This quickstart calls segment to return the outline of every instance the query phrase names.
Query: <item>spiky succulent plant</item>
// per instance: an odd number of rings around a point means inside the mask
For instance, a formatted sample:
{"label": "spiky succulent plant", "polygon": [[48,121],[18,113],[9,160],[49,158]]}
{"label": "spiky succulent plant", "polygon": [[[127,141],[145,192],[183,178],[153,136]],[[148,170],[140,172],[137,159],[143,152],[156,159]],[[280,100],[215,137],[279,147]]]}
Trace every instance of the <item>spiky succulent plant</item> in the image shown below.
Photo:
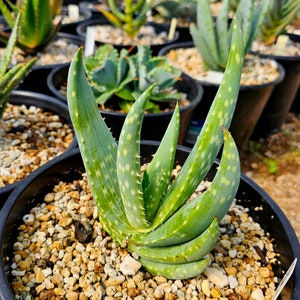
{"label": "spiky succulent plant", "polygon": [[138,33],[141,27],[146,23],[147,19],[147,13],[152,6],[154,0],[127,0],[123,1],[124,3],[123,7],[119,7],[116,0],[107,0],[109,10],[102,8],[98,8],[108,20],[110,22],[114,25],[126,32],[127,36],[131,37],[135,37]]}
{"label": "spiky succulent plant", "polygon": [[[14,4],[8,0],[0,0],[0,10],[11,29],[14,25],[18,14],[22,10],[22,18],[16,44],[15,45],[27,53],[36,53],[46,47],[55,35],[59,28],[61,21],[59,21],[54,25],[53,19],[55,15],[50,6],[50,0],[19,0]],[[6,32],[0,32],[0,41],[7,42],[10,34]],[[52,8],[57,10],[57,6]]]}
{"label": "spiky succulent plant", "polygon": [[[230,49],[230,41],[232,37],[232,27],[229,23],[228,17],[230,0],[223,0],[221,10],[215,21],[214,20],[210,10],[210,0],[198,0],[197,5],[197,24],[191,24],[190,31],[195,45],[202,57],[208,69],[218,71],[224,71],[227,62]],[[260,25],[266,13],[267,7],[269,0],[265,0],[258,6],[255,5],[256,0],[240,0],[237,8],[235,14],[240,23],[243,33],[242,38],[244,42],[244,57],[250,50],[253,42],[257,34]]]}
{"label": "spiky succulent plant", "polygon": [[[144,268],[154,275],[163,275],[171,279],[189,278],[201,273],[211,261],[207,255],[215,244],[218,236],[218,221],[225,215],[233,200],[239,184],[240,172],[239,155],[235,144],[227,129],[230,124],[238,95],[240,78],[243,61],[243,44],[239,28],[234,25],[234,34],[227,67],[221,84],[198,139],[174,181],[170,183],[176,149],[179,123],[179,110],[177,106],[164,136],[152,160],[148,165],[145,171],[141,173],[140,150],[140,131],[146,103],[154,87],[150,86],[136,101],[127,116],[118,143],[114,139],[100,114],[92,91],[84,72],[82,53],[82,49],[78,50],[69,69],[67,94],[69,109],[91,189],[98,208],[100,220],[104,228],[116,242],[122,245],[126,244],[129,251],[137,253]],[[209,188],[194,199],[188,201],[211,167],[224,141],[224,146],[221,161],[216,174]]]}
{"label": "spiky succulent plant", "polygon": [[150,46],[144,45],[137,46],[138,51],[134,54],[123,48],[120,52],[111,45],[106,44],[101,46],[96,50],[95,54],[84,59],[84,66],[98,104],[105,108],[105,103],[114,96],[115,109],[121,109],[125,112],[128,112],[136,99],[151,85],[155,84],[147,104],[146,110],[153,113],[160,112],[159,103],[165,102],[175,102],[181,99],[182,95],[173,88],[175,82],[180,79],[181,71],[168,63],[167,59],[160,56],[152,56]]}
{"label": "spiky succulent plant", "polygon": [[286,27],[292,22],[297,12],[300,8],[300,0],[270,0],[268,4],[266,16],[264,18],[260,27],[258,36],[266,45],[270,45],[276,42],[277,37],[284,32]]}
{"label": "spiky succulent plant", "polygon": [[28,71],[32,68],[37,58],[33,58],[25,63],[20,63],[14,66],[9,69],[9,65],[11,58],[15,45],[18,32],[19,24],[21,16],[20,12],[17,17],[16,22],[9,39],[6,48],[5,52],[0,62],[0,118],[2,118],[3,113],[6,107],[9,93],[17,86],[26,75]]}

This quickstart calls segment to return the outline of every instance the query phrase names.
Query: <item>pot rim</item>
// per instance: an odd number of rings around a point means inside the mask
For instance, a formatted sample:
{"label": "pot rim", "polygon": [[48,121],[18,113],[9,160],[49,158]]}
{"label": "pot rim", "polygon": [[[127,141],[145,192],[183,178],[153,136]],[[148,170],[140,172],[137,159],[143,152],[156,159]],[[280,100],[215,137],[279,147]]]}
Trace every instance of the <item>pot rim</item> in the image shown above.
{"label": "pot rim", "polygon": [[[65,159],[69,158],[75,155],[80,155],[80,150],[76,148],[55,158],[25,178],[22,185],[17,186],[11,194],[1,210],[0,227],[0,240],[2,243],[3,237],[3,229],[7,221],[7,217],[14,205],[14,199],[20,196],[24,189],[31,181],[36,179],[48,169]],[[287,218],[281,209],[269,195],[253,181],[244,174],[242,172],[241,177],[241,181],[248,185],[263,198],[264,198],[262,202],[266,202],[274,211],[275,215],[279,218],[282,226],[286,233],[291,247],[292,253],[294,257],[300,259],[300,246],[294,230]],[[0,269],[0,296],[4,294],[7,300],[8,295],[14,297],[7,281],[3,268]],[[300,284],[300,265],[298,260],[293,276],[294,279],[293,294],[291,299],[296,299],[299,292]],[[148,141],[142,141],[141,144],[146,145],[152,145],[157,146],[160,142]],[[185,152],[190,152],[190,148],[183,146],[179,146],[176,148]],[[0,256],[2,265],[5,259],[1,251]],[[218,160],[214,161],[218,164]]]}

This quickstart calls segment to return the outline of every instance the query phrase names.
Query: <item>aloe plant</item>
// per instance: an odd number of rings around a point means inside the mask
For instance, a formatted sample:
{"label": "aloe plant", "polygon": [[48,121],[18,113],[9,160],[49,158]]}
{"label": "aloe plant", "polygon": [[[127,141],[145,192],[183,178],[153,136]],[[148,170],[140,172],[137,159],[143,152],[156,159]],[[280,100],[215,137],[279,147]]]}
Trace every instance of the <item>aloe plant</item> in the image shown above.
{"label": "aloe plant", "polygon": [[37,58],[31,58],[28,62],[24,63],[20,63],[16,65],[9,69],[9,65],[13,51],[15,46],[21,15],[21,13],[19,13],[7,44],[5,52],[0,62],[0,118],[2,118],[5,109],[7,104],[8,98],[9,93],[17,86],[26,75],[28,71],[32,68]]}
{"label": "aloe plant", "polygon": [[[22,10],[22,18],[16,44],[15,45],[27,53],[36,53],[46,47],[55,35],[59,28],[61,23],[61,20],[54,24],[53,19],[56,13],[51,9],[50,0],[19,0],[14,4],[8,0],[0,0],[0,10],[11,29],[14,25],[18,14]],[[0,32],[0,40],[6,43],[9,37],[9,33],[5,32]],[[53,6],[54,11],[58,9]]]}
{"label": "aloe plant", "polygon": [[114,96],[119,109],[128,112],[136,99],[151,85],[155,83],[155,86],[151,93],[150,100],[147,104],[147,111],[155,113],[160,111],[159,106],[162,102],[175,102],[181,99],[182,95],[173,88],[175,82],[180,79],[181,71],[168,63],[167,59],[160,56],[152,56],[150,46],[142,45],[137,46],[138,51],[134,54],[130,54],[128,50],[122,49],[119,54],[118,50],[111,45],[106,44],[97,48],[94,55],[85,58],[84,63],[85,69],[96,98],[96,102],[104,108],[106,102]]}
{"label": "aloe plant", "polygon": [[[240,168],[238,150],[228,130],[236,103],[243,61],[243,44],[239,28],[235,24],[232,44],[224,77],[200,134],[194,146],[177,177],[170,183],[175,156],[179,125],[179,106],[175,108],[173,116],[156,153],[144,172],[141,172],[140,151],[140,132],[146,104],[155,86],[151,86],[141,94],[127,115],[118,143],[114,139],[100,114],[92,91],[85,74],[81,48],[77,51],[69,69],[67,94],[69,110],[91,189],[98,208],[100,220],[104,228],[118,244],[127,246],[128,250],[137,253],[143,267],[154,275],[163,275],[171,279],[189,278],[201,273],[210,262],[208,254],[216,242],[218,235],[218,222],[227,212],[235,196],[239,184]],[[188,201],[211,167],[224,141],[224,145],[220,165],[210,187],[191,201]]]}
{"label": "aloe plant", "polygon": [[107,0],[109,9],[99,8],[99,9],[108,20],[110,22],[117,27],[121,29],[126,32],[127,36],[132,38],[136,36],[142,26],[146,23],[147,19],[147,13],[152,6],[154,0],[127,0],[123,1],[124,3],[124,7],[119,7],[117,0]]}
{"label": "aloe plant", "polygon": [[[229,23],[228,18],[230,0],[223,0],[221,11],[214,22],[210,9],[210,0],[197,0],[197,24],[191,24],[190,31],[195,45],[202,57],[207,68],[211,70],[220,71],[224,71],[227,62],[230,49],[230,41],[232,37],[232,27]],[[253,42],[258,33],[260,25],[265,16],[267,9],[269,0],[265,0],[258,6],[255,5],[256,0],[240,0],[235,13],[237,19],[239,19],[242,30],[242,38],[244,42],[244,57],[250,50]]]}
{"label": "aloe plant", "polygon": [[293,20],[297,13],[300,8],[300,0],[272,0],[268,2],[267,13],[260,27],[258,36],[266,45],[270,45],[276,42],[277,38],[280,34],[284,33],[285,29]]}

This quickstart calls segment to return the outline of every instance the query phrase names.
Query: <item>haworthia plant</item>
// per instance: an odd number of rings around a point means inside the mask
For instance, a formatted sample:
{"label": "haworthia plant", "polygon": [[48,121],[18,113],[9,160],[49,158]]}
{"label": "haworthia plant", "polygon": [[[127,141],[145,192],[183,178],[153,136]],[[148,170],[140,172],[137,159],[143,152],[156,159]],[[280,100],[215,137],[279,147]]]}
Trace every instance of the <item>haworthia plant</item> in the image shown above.
{"label": "haworthia plant", "polygon": [[[28,53],[35,53],[41,50],[48,45],[59,29],[61,22],[61,20],[54,24],[53,20],[54,14],[51,9],[50,0],[19,0],[14,4],[8,0],[0,0],[0,10],[11,29],[14,25],[18,14],[22,10],[22,18],[16,44],[16,46]],[[9,37],[9,33],[5,32],[0,32],[0,40],[6,43]],[[58,9],[54,5],[52,9]]]}
{"label": "haworthia plant", "polygon": [[9,66],[15,45],[18,32],[19,25],[21,17],[21,13],[19,13],[17,17],[16,22],[9,39],[3,56],[0,62],[0,120],[2,117],[8,101],[8,96],[11,91],[23,80],[26,75],[30,70],[34,64],[37,58],[33,58],[25,63],[20,63],[9,68]]}
{"label": "haworthia plant", "polygon": [[121,29],[130,37],[135,37],[138,33],[141,27],[146,23],[147,19],[147,13],[151,8],[154,0],[127,0],[123,1],[124,3],[124,7],[119,7],[116,0],[107,0],[110,11],[102,8],[99,9],[103,14],[112,24]]}
{"label": "haworthia plant", "polygon": [[[230,25],[228,20],[230,0],[223,0],[221,10],[215,22],[211,13],[209,0],[197,0],[197,25],[191,23],[190,30],[194,44],[203,58],[205,64],[208,69],[218,71],[224,71],[227,62],[230,49],[230,43],[232,36],[232,25]],[[256,0],[240,0],[235,13],[235,18],[239,20],[239,23],[242,29],[242,38],[244,42],[244,57],[250,50],[253,42],[258,33],[259,27],[266,13],[269,0],[265,0],[258,6],[255,5]]]}
{"label": "haworthia plant", "polygon": [[110,105],[113,103],[116,110],[121,110],[126,113],[130,110],[135,100],[151,85],[156,84],[152,91],[149,100],[146,105],[146,111],[153,113],[161,112],[160,108],[160,104],[168,102],[175,103],[183,96],[174,87],[174,83],[180,79],[181,71],[170,64],[167,59],[161,56],[152,56],[150,46],[146,45],[137,45],[137,52],[133,54],[129,51],[125,49],[118,50],[111,45],[106,44],[97,48],[95,54],[84,59],[84,64],[88,79],[95,95],[97,103],[105,110],[107,101],[111,100]]}
{"label": "haworthia plant", "polygon": [[[234,33],[227,66],[219,89],[201,132],[194,146],[177,177],[171,182],[174,165],[179,126],[179,106],[176,107],[169,125],[156,153],[144,172],[141,171],[140,152],[140,135],[145,106],[155,85],[151,85],[136,101],[126,117],[118,143],[113,138],[99,112],[93,93],[85,75],[81,47],[77,52],[69,69],[67,94],[69,109],[91,189],[99,211],[99,217],[104,228],[118,244],[127,246],[128,250],[137,253],[144,268],[154,275],[163,275],[174,280],[193,277],[202,272],[210,262],[208,254],[216,242],[218,235],[218,223],[227,212],[235,196],[239,184],[240,168],[238,151],[233,139],[227,129],[230,124],[238,95],[240,78],[243,61],[243,43],[240,29],[234,24]],[[194,199],[190,198],[213,164],[216,156],[224,141],[222,157],[215,176],[209,188]]]}

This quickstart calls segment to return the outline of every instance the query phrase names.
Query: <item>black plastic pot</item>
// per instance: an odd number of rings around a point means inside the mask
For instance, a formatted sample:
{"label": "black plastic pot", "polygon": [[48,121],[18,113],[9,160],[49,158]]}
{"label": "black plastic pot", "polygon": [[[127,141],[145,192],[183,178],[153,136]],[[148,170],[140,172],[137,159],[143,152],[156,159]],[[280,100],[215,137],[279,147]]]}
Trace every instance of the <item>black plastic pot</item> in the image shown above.
{"label": "black plastic pot", "polygon": [[[253,52],[261,57],[273,59],[282,65],[285,71],[285,78],[278,84],[276,86],[271,94],[268,102],[264,109],[253,133],[253,138],[266,137],[280,129],[293,105],[300,83],[300,56],[284,56],[268,55],[261,53]],[[289,34],[290,39],[297,42],[300,42],[300,35]],[[295,104],[295,108],[297,106],[300,104]]]}
{"label": "black plastic pot", "polygon": [[[69,115],[68,108],[66,104],[53,97],[46,95],[32,92],[22,91],[15,91],[10,94],[9,99],[9,103],[17,105],[36,106],[41,108],[46,111],[48,111],[60,116],[69,126],[72,126],[71,120]],[[12,191],[23,180],[14,183],[1,188],[0,189],[0,208],[2,207],[6,200],[9,195]],[[65,152],[69,151],[72,149],[77,147],[77,142],[75,137],[70,147]]]}
{"label": "black plastic pot", "polygon": [[[230,129],[241,154],[245,150],[257,122],[275,86],[283,80],[285,72],[281,65],[278,65],[280,73],[279,77],[275,80],[269,83],[256,85],[244,85],[240,87],[237,103],[231,124]],[[219,87],[219,84],[199,80],[204,90],[203,99],[196,108],[193,115],[193,120],[201,124],[203,123],[206,118],[208,112]],[[194,47],[194,43],[192,42],[186,42],[178,43],[164,47],[159,53],[159,55],[166,55],[171,49],[182,48],[189,48]],[[193,143],[189,139],[188,144]]]}
{"label": "black plastic pot", "polygon": [[[42,65],[44,66],[34,65],[29,74],[26,76],[22,83],[18,86],[18,90],[25,90],[44,94],[51,95],[50,91],[48,90],[47,83],[47,77],[53,68],[61,64],[51,64],[47,65]],[[80,36],[59,32],[56,35],[55,39],[63,39],[69,41],[73,41],[71,42],[78,46],[84,45],[84,41]],[[65,51],[62,49],[62,53]]]}
{"label": "black plastic pot", "polygon": [[[179,144],[183,144],[194,109],[197,107],[202,99],[203,90],[200,84],[186,74],[182,74],[182,80],[176,81],[175,88],[179,91],[187,94],[187,98],[192,102],[189,105],[185,106],[180,109],[180,116],[181,120],[180,127],[180,132],[178,142]],[[147,140],[161,140],[171,118],[173,111],[157,113],[151,113],[145,114],[142,129],[142,139]],[[59,91],[62,86],[66,86],[69,63],[53,70],[49,75],[47,79],[48,87],[54,96],[66,102],[66,96]],[[106,123],[110,129],[115,138],[118,139],[122,127],[127,114],[118,112],[101,110],[101,114],[104,118]]]}
{"label": "black plastic pot", "polygon": [[[91,18],[92,14],[92,13],[89,9],[84,7],[85,6],[80,6],[77,4],[79,7],[79,10],[80,20],[69,23],[63,23],[61,26],[59,31],[65,33],[77,35],[76,28],[77,26],[85,21],[89,20]],[[66,5],[65,4],[62,8],[62,14],[64,15],[68,15],[68,6]]]}
{"label": "black plastic pot", "polygon": [[[0,274],[0,298],[7,300],[15,299],[10,284],[12,277],[10,273],[13,253],[13,244],[16,240],[16,233],[22,221],[23,215],[29,212],[31,208],[42,202],[44,195],[52,189],[54,185],[61,181],[70,181],[79,178],[84,169],[80,153],[77,148],[72,151],[54,159],[26,178],[11,194],[1,211],[0,226],[1,263]],[[263,229],[270,234],[270,238],[274,240],[274,247],[276,252],[280,253],[280,262],[274,271],[276,276],[282,278],[283,272],[287,270],[296,257],[300,260],[300,249],[299,242],[292,227],[280,208],[266,193],[247,177],[242,174],[239,188],[237,194],[238,204],[243,206],[249,208],[249,213],[255,221],[259,222]],[[300,264],[298,263],[292,276],[283,290],[281,299],[290,299],[295,300],[300,298]],[[141,147],[141,155],[145,162],[149,161],[157,148],[158,143],[148,142],[142,142]],[[191,149],[183,147],[178,147],[176,158],[176,163],[183,164]],[[218,164],[217,161],[206,177],[210,180],[213,178]]]}
{"label": "black plastic pot", "polygon": [[[107,25],[112,25],[105,19],[93,19],[85,21],[77,26],[77,32],[79,36],[85,39],[86,37],[86,31],[88,26]],[[158,53],[163,47],[173,43],[177,41],[178,37],[178,33],[176,33],[174,38],[173,39],[162,44],[151,44],[150,46],[152,53],[152,55],[157,55]],[[168,32],[168,28],[165,25],[159,24],[152,22],[148,22],[147,24],[153,27],[156,32],[156,33],[167,32]],[[137,45],[123,45],[113,44],[114,47],[120,50],[121,48],[131,49],[131,53],[135,53],[135,48],[137,47],[132,47]],[[96,47],[105,44],[103,41],[99,40],[95,40]]]}

